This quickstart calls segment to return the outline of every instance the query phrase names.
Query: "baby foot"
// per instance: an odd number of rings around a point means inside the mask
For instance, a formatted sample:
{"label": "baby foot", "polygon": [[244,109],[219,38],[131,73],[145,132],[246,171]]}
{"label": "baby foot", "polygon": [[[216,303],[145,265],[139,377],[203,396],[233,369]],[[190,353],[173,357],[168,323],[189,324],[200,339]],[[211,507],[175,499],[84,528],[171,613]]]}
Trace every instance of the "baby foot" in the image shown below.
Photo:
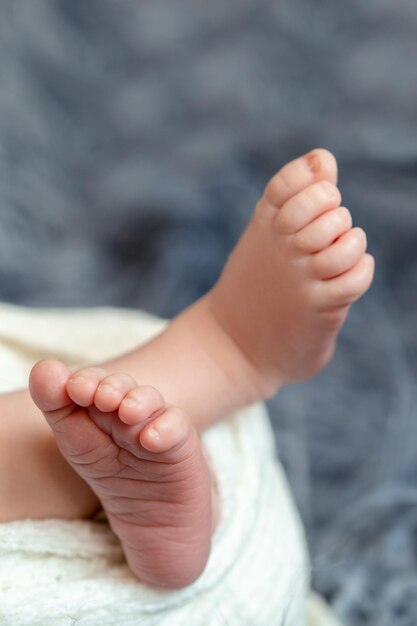
{"label": "baby foot", "polygon": [[374,263],[372,257],[366,253],[366,236],[361,228],[352,228],[352,220],[348,209],[340,206],[341,196],[336,184],[337,168],[333,155],[325,150],[320,149],[289,163],[269,182],[249,224],[228,262],[217,284],[203,301],[218,325],[232,339],[246,362],[252,365],[262,390],[261,396],[272,395],[280,385],[311,376],[327,363],[334,350],[336,337],[351,304],[367,290],[372,282]]}
{"label": "baby foot", "polygon": [[74,470],[87,482],[100,500],[113,530],[119,537],[131,569],[139,578],[153,585],[169,588],[178,588],[189,584],[197,578],[204,568],[208,557],[212,530],[211,494],[211,478],[197,434],[187,417],[180,409],[166,405],[160,393],[154,387],[140,386],[127,374],[107,375],[102,368],[87,368],[72,374],[61,362],[49,360],[39,362],[33,369],[30,376],[30,391],[33,399],[44,414],[55,435],[61,453]]}

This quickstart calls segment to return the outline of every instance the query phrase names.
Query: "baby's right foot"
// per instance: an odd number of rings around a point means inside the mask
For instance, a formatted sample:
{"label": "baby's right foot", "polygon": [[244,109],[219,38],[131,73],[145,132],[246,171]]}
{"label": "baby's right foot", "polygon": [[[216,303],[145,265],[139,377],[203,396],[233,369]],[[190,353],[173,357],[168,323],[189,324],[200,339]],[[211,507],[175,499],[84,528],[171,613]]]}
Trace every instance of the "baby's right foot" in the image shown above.
{"label": "baby's right foot", "polygon": [[239,359],[252,366],[261,397],[272,395],[280,385],[308,377],[317,372],[332,356],[338,332],[346,317],[350,305],[368,289],[372,281],[374,264],[372,257],[366,253],[366,236],[361,228],[352,228],[352,220],[348,209],[340,206],[341,196],[336,184],[337,168],[334,156],[324,150],[317,150],[288,164],[268,183],[245,232],[231,255],[219,280],[210,293],[198,303],[197,308],[208,310],[219,330],[231,338],[240,356],[235,361],[239,368]]}

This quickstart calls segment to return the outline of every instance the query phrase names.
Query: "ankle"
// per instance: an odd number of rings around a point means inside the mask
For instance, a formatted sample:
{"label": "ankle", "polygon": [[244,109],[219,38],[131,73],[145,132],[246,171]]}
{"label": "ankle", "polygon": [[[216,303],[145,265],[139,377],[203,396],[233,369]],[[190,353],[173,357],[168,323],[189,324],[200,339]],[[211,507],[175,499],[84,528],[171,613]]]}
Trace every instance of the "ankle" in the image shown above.
{"label": "ankle", "polygon": [[244,341],[240,341],[237,337],[228,332],[227,326],[223,322],[222,316],[219,311],[213,291],[210,291],[200,302],[203,309],[204,306],[204,312],[206,323],[212,327],[212,333],[219,337],[225,347],[225,353],[223,359],[227,355],[226,361],[223,360],[219,362],[219,367],[224,367],[228,363],[230,372],[239,378],[239,382],[243,380],[248,392],[245,404],[246,405],[265,400],[275,395],[283,383],[279,374],[274,371],[268,371],[258,365],[249,352],[245,350]]}

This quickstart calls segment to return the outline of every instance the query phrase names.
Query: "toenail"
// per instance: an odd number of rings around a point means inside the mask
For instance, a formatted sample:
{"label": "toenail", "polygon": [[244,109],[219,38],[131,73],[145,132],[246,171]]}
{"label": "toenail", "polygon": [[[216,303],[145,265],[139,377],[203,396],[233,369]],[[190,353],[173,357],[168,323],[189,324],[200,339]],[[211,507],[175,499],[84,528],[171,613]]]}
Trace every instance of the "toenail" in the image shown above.
{"label": "toenail", "polygon": [[152,426],[148,428],[147,431],[148,436],[155,440],[157,440],[160,438],[160,434],[159,433],[155,427]]}
{"label": "toenail", "polygon": [[308,154],[306,158],[308,166],[311,171],[311,172],[315,174],[319,172],[321,168],[321,165],[319,157],[315,154],[314,153],[312,154]]}
{"label": "toenail", "polygon": [[88,379],[85,377],[81,375],[76,375],[72,377],[71,377],[69,381],[71,384],[78,384],[85,383]]}
{"label": "toenail", "polygon": [[136,407],[138,404],[138,403],[135,399],[129,398],[125,398],[121,403],[130,408]]}
{"label": "toenail", "polygon": [[332,199],[337,197],[338,193],[336,188],[332,185],[328,183],[324,183],[326,184],[323,184],[323,190],[327,197]]}
{"label": "toenail", "polygon": [[112,385],[107,383],[102,383],[104,384],[99,385],[98,390],[101,392],[112,394],[116,392],[116,390]]}

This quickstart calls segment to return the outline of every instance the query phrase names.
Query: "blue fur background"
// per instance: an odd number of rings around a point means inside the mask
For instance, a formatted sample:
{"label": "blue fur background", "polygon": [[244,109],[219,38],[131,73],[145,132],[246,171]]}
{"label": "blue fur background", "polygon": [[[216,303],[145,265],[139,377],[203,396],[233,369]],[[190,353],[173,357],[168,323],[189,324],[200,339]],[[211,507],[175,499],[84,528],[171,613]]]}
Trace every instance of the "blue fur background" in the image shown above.
{"label": "blue fur background", "polygon": [[139,307],[165,317],[174,314],[210,287],[243,227],[265,182],[284,162],[318,145],[332,149],[339,160],[342,195],[356,222],[368,230],[370,250],[377,258],[375,287],[354,308],[342,333],[336,358],[316,380],[286,389],[270,403],[279,452],[286,466],[307,530],[313,561],[313,584],[327,597],[347,626],[414,626],[417,622],[417,421],[416,417],[417,315],[417,6],[414,0],[353,0],[343,3],[332,0],[212,0],[206,3],[187,0],[5,0],[0,6],[0,299],[30,305],[116,305]]}

